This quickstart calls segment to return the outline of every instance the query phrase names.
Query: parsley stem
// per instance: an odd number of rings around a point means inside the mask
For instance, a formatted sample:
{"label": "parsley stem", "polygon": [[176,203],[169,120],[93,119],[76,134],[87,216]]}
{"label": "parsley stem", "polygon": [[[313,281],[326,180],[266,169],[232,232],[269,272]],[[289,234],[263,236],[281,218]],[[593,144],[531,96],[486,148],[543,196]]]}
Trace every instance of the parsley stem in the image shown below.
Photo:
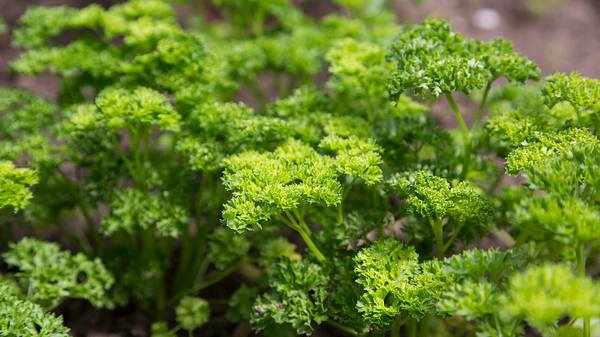
{"label": "parsley stem", "polygon": [[454,232],[450,237],[445,244],[443,248],[443,252],[446,252],[455,241],[458,235],[464,224],[464,222],[460,222],[454,231]]}
{"label": "parsley stem", "polygon": [[325,321],[332,326],[353,336],[358,336],[358,333],[353,329],[349,327],[337,322],[332,319]]}
{"label": "parsley stem", "polygon": [[471,133],[474,134],[478,127],[487,101],[492,84],[493,83],[495,79],[491,79],[491,80],[487,82],[485,89],[484,89],[482,98],[480,102],[479,107],[475,116],[473,123],[471,127]]}
{"label": "parsley stem", "polygon": [[412,318],[409,320],[408,331],[408,335],[411,337],[417,337],[417,323],[416,319]]}
{"label": "parsley stem", "polygon": [[305,242],[307,246],[315,256],[320,263],[324,262],[326,259],[325,257],[317,247],[315,243],[312,240],[309,234],[306,232],[300,227],[299,226],[297,230]]}
{"label": "parsley stem", "polygon": [[310,229],[304,220],[301,213],[294,209],[293,212],[297,218],[296,218],[288,211],[284,211],[288,219],[282,218],[287,225],[291,228],[298,232],[301,236],[309,249],[315,256],[319,262],[323,262],[327,259],[321,252],[313,241],[310,236]]}
{"label": "parsley stem", "polygon": [[465,179],[468,173],[469,168],[471,159],[472,143],[472,136],[471,131],[468,127],[452,94],[448,93],[446,95],[448,101],[463,132],[465,145],[464,146],[464,153],[462,169],[460,176],[461,179]]}
{"label": "parsley stem", "polygon": [[[584,244],[579,243],[576,248],[577,273],[581,277],[586,277],[585,267],[586,263],[585,248]],[[590,337],[591,335],[590,323],[590,319],[591,318],[587,317],[583,319],[583,337]]]}
{"label": "parsley stem", "polygon": [[402,315],[398,315],[392,323],[390,331],[390,336],[393,337],[400,337],[400,330],[402,326],[406,319],[407,318],[403,318]]}
{"label": "parsley stem", "polygon": [[438,220],[430,220],[430,225],[431,225],[435,240],[436,248],[436,255],[439,259],[443,259],[444,255],[444,248],[443,229],[442,220],[440,219]]}

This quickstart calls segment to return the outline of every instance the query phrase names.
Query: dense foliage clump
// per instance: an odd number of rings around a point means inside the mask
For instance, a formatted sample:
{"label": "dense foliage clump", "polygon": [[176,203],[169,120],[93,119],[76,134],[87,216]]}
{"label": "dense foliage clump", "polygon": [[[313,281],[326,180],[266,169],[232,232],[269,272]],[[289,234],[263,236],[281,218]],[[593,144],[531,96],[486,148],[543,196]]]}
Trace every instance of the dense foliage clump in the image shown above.
{"label": "dense foliage clump", "polygon": [[[47,100],[18,89],[0,88],[0,336],[67,336],[74,317],[59,315],[75,304],[108,316],[134,312],[144,318],[141,329],[153,337],[245,335],[278,336],[316,335],[391,336],[591,336],[600,332],[600,286],[598,282],[600,221],[600,81],[576,73],[552,75],[541,81],[540,68],[503,40],[481,41],[457,34],[446,21],[427,20],[419,24],[398,26],[386,1],[336,0],[336,12],[314,19],[289,0],[212,0],[206,7],[218,12],[220,20],[191,20],[184,30],[167,0],[132,0],[109,7],[31,7],[10,31],[14,45],[24,51],[10,65],[14,72],[33,76],[50,73],[58,79],[57,100]],[[439,114],[452,115],[459,127],[448,127]],[[126,333],[105,326],[109,333]]]}

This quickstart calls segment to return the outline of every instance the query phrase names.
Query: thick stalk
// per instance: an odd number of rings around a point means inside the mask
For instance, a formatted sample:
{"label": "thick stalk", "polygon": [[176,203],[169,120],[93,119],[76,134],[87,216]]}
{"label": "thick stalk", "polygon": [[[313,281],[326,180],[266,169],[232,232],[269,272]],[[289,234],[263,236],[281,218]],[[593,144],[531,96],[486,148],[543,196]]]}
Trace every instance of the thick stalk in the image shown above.
{"label": "thick stalk", "polygon": [[298,230],[297,230],[305,242],[307,246],[315,256],[319,262],[323,263],[326,259],[325,257],[317,247],[315,243],[312,240],[309,234],[305,232],[302,228],[298,228]]}
{"label": "thick stalk", "polygon": [[419,323],[419,337],[428,337],[429,335],[429,315],[428,317],[427,315],[423,317]]}
{"label": "thick stalk", "polygon": [[401,315],[398,315],[391,325],[390,334],[391,337],[400,337],[400,329],[404,320],[403,320]]}
{"label": "thick stalk", "polygon": [[[315,256],[320,263],[325,262],[326,258],[318,248],[310,236],[310,233],[307,231],[308,227],[302,218],[295,219],[290,212],[285,212],[287,219],[283,218],[285,223],[291,228],[298,232],[301,236],[309,249]],[[299,215],[295,209],[294,211],[295,214]]]}
{"label": "thick stalk", "polygon": [[462,222],[456,226],[454,233],[451,236],[445,243],[443,249],[444,254],[452,245],[455,241],[462,228],[464,224],[464,222]]}
{"label": "thick stalk", "polygon": [[443,259],[444,255],[444,247],[443,230],[442,221],[443,220],[440,219],[436,220],[430,220],[430,225],[431,225],[435,240],[436,246],[436,255],[439,259]]}
{"label": "thick stalk", "polygon": [[[579,243],[576,248],[577,272],[580,277],[586,277],[585,267],[586,263],[585,248],[583,243]],[[583,337],[591,337],[591,322],[589,317],[583,319]]]}
{"label": "thick stalk", "polygon": [[411,337],[417,337],[417,321],[413,318],[412,317],[409,321],[408,330],[408,336]]}
{"label": "thick stalk", "polygon": [[468,173],[469,168],[471,159],[472,145],[472,136],[471,132],[463,118],[459,108],[453,96],[449,92],[446,96],[451,108],[454,113],[463,133],[464,139],[464,153],[462,169],[460,176],[461,179],[465,179]]}

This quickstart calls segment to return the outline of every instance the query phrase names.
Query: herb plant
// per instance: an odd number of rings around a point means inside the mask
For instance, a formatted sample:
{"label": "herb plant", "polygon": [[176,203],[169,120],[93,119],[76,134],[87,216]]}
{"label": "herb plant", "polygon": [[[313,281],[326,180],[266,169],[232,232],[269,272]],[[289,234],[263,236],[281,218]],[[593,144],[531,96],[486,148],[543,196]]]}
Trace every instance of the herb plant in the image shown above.
{"label": "herb plant", "polygon": [[[183,29],[170,3],[162,0],[132,0],[107,8],[31,7],[11,30],[13,44],[24,51],[11,64],[12,71],[32,76],[49,73],[58,78],[57,99],[48,100],[19,89],[0,88],[0,336],[68,336],[72,317],[63,322],[60,311],[78,301],[109,316],[133,311],[148,319],[141,329],[153,337],[237,335],[252,334],[266,336],[328,335],[335,336],[591,336],[600,332],[600,286],[597,280],[600,225],[600,81],[576,73],[551,75],[542,81],[539,67],[503,40],[483,42],[455,33],[447,22],[431,19],[415,25],[397,26],[387,1],[335,1],[336,12],[315,20],[288,0],[210,1],[222,20],[198,20]],[[448,113],[457,123],[441,122]]]}

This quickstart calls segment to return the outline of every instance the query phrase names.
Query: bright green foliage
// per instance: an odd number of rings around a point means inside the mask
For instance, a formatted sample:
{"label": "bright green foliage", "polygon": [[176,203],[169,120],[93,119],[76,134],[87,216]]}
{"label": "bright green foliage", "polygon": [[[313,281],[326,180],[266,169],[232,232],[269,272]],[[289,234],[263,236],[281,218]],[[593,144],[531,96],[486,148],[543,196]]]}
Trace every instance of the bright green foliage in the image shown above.
{"label": "bright green foliage", "polygon": [[222,269],[227,267],[236,262],[247,254],[250,247],[250,244],[248,240],[242,236],[238,235],[228,228],[218,228],[212,235],[209,242],[209,259],[214,263],[217,268]]}
{"label": "bright green foliage", "polygon": [[132,90],[113,88],[106,89],[99,94],[96,100],[96,104],[99,110],[98,121],[103,125],[112,130],[127,129],[134,129],[144,126],[153,126],[165,130],[177,131],[179,127],[179,121],[180,117],[170,104],[167,98],[154,90],[142,87],[139,87]]}
{"label": "bright green foliage", "polygon": [[534,232],[537,231],[541,237],[549,237],[570,244],[574,244],[596,240],[600,235],[600,211],[596,206],[588,204],[577,198],[569,198],[559,199],[549,195],[540,197],[525,199],[517,210],[515,216],[516,223],[526,226],[530,226],[534,228]]}
{"label": "bright green foliage", "polygon": [[177,142],[177,149],[187,156],[191,168],[201,171],[211,171],[222,168],[224,157],[248,149],[272,148],[276,144],[281,141],[291,132],[282,119],[258,116],[253,113],[252,109],[242,104],[226,103],[219,103],[215,102],[202,105],[192,111],[186,120],[185,129],[188,134]]}
{"label": "bright green foliage", "polygon": [[457,234],[465,224],[468,231],[478,230],[487,226],[491,210],[490,205],[476,186],[464,181],[453,186],[445,179],[424,171],[417,171],[410,174],[394,177],[390,182],[391,187],[402,197],[406,197],[408,212],[428,221],[432,225],[435,236],[436,227],[441,225],[444,219],[450,219],[444,226],[453,226]]}
{"label": "bright green foliage", "polygon": [[133,233],[139,230],[154,230],[157,235],[175,238],[179,236],[182,230],[186,226],[188,219],[185,209],[180,206],[171,203],[168,199],[168,195],[158,196],[151,194],[147,194],[135,189],[129,189],[117,194],[111,205],[111,213],[103,220],[101,230],[106,235],[110,235],[118,231],[123,231],[127,233]]}
{"label": "bright green foliage", "polygon": [[52,125],[56,109],[50,102],[21,90],[0,88],[0,159],[9,160],[16,162],[27,161],[29,165],[49,164],[57,160],[54,156],[52,143],[45,133],[46,129]]}
{"label": "bright green foliage", "polygon": [[501,251],[494,249],[483,250],[477,249],[473,249],[464,251],[445,260],[447,271],[453,274],[457,280],[467,279],[478,280],[486,278],[494,281],[498,281],[503,277],[505,277],[519,266],[521,258],[518,253],[511,250]]}
{"label": "bright green foliage", "polygon": [[600,178],[597,173],[600,141],[586,129],[571,129],[558,133],[540,134],[537,138],[537,142],[531,142],[510,153],[507,158],[506,169],[508,173],[513,174],[524,173],[532,184],[551,193],[561,196],[570,196],[575,195],[597,199],[598,193],[596,187]]}
{"label": "bright green foliage", "polygon": [[396,63],[397,68],[388,86],[391,97],[395,99],[407,89],[412,89],[416,94],[423,95],[428,93],[437,96],[459,92],[469,93],[474,89],[483,88],[487,83],[504,76],[511,82],[522,82],[539,77],[539,67],[516,53],[507,41],[497,40],[487,43],[469,39],[451,31],[449,24],[442,21],[428,20],[419,25],[406,27],[395,40],[388,58]]}
{"label": "bright green foliage", "polygon": [[381,150],[372,139],[363,140],[356,137],[343,138],[338,136],[328,136],[322,140],[319,146],[323,149],[331,151],[335,153],[335,165],[338,172],[348,176],[353,179],[359,179],[363,181],[369,186],[382,181],[383,177],[381,167],[382,161],[379,154]]}
{"label": "bright green foliage", "polygon": [[353,13],[364,13],[366,14],[371,13],[375,13],[381,11],[386,3],[386,1],[384,0],[367,1],[363,0],[336,0],[334,2],[349,9]]}
{"label": "bright green foliage", "polygon": [[330,206],[338,205],[341,201],[341,185],[337,178],[341,172],[336,169],[336,160],[328,156],[321,155],[307,145],[295,140],[290,140],[279,147],[273,152],[260,153],[253,151],[245,152],[227,159],[223,180],[225,187],[234,192],[234,196],[224,207],[223,218],[227,226],[239,232],[260,229],[263,223],[279,213],[289,211],[316,203],[320,203]]}
{"label": "bright green foliage", "polygon": [[575,276],[570,268],[564,265],[557,265],[548,264],[540,266],[531,267],[524,271],[511,277],[507,295],[501,299],[503,311],[508,316],[525,320],[530,324],[543,332],[553,327],[556,321],[566,316],[573,318],[585,318],[596,317],[600,311],[600,287],[589,278]]}
{"label": "bright green foliage", "polygon": [[[202,68],[202,61],[206,55],[203,47],[198,38],[181,30],[175,21],[174,13],[168,3],[160,0],[134,0],[106,10],[97,5],[91,5],[82,9],[63,7],[37,7],[29,9],[23,17],[14,33],[14,44],[29,50],[13,63],[13,68],[17,71],[29,74],[37,74],[48,71],[55,73],[69,80],[63,88],[63,97],[68,100],[80,101],[84,94],[79,86],[89,84],[96,89],[101,89],[108,83],[139,83],[149,87],[167,89],[183,101],[195,101],[203,94],[214,91],[212,87],[205,82],[213,76]],[[63,47],[53,42],[66,30],[82,30],[80,38]],[[98,32],[99,38],[94,39],[86,30]],[[113,43],[121,37],[123,43]]]}
{"label": "bright green foliage", "polygon": [[151,337],[176,337],[176,334],[170,330],[167,323],[165,322],[156,322],[152,324],[151,329]]}
{"label": "bright green foliage", "polygon": [[392,71],[392,65],[385,62],[385,49],[376,44],[348,39],[344,39],[335,44],[326,54],[326,60],[330,63],[329,70],[332,76],[327,85],[343,100],[351,100],[355,102],[365,102],[359,106],[351,107],[357,110],[364,110],[369,118],[373,118],[373,114],[377,113],[384,106],[389,104],[386,100],[378,99],[385,91],[387,79]]}
{"label": "bright green foliage", "polygon": [[307,261],[293,261],[283,258],[269,277],[269,286],[272,291],[262,295],[257,299],[254,308],[254,315],[251,321],[260,328],[267,326],[273,322],[279,324],[290,324],[299,334],[310,335],[312,331],[312,323],[321,323],[327,319],[325,304],[327,292],[328,277],[318,265]]}
{"label": "bright green foliage", "polygon": [[207,301],[203,299],[195,297],[184,297],[179,303],[176,308],[176,320],[180,327],[188,331],[193,331],[208,322],[210,314],[210,307]]}
{"label": "bright green foliage", "polygon": [[[208,2],[164,0],[131,0],[109,7],[30,7],[12,32],[14,45],[23,49],[11,70],[29,76],[45,73],[55,74],[57,97],[46,100],[17,89],[0,89],[0,209],[0,251],[6,251],[0,281],[0,335],[62,337],[69,333],[49,310],[64,312],[67,325],[88,320],[72,314],[72,299],[90,301],[92,306],[119,310],[100,314],[132,317],[155,337],[172,337],[183,334],[244,335],[250,327],[259,336],[439,336],[518,337],[535,328],[544,336],[592,337],[593,323],[600,315],[597,284],[600,195],[598,81],[577,75],[554,74],[542,85],[526,83],[539,78],[539,68],[502,40],[483,42],[452,32],[448,22],[429,20],[410,26],[397,25],[392,1],[336,0],[330,4],[285,0],[212,0]],[[57,239],[74,253],[60,250],[57,244],[27,239],[9,245],[24,234]],[[444,95],[458,123],[458,128],[438,112]],[[464,104],[455,94],[468,93],[473,104]],[[76,324],[72,334],[92,334]],[[307,10],[317,4],[328,12]],[[504,77],[508,85],[494,83]]]}
{"label": "bright green foliage", "polygon": [[80,253],[75,255],[61,250],[57,244],[40,241],[35,239],[25,238],[15,244],[10,244],[10,250],[3,255],[6,264],[19,270],[15,276],[18,283],[25,292],[28,300],[49,308],[55,307],[67,298],[79,298],[88,300],[96,307],[108,307],[112,305],[106,294],[115,280],[99,259],[92,259]]}
{"label": "bright green foliage", "polygon": [[581,113],[586,111],[597,112],[600,108],[600,80],[582,77],[579,73],[574,72],[568,75],[564,74],[556,74],[546,78],[546,83],[542,91],[546,102],[549,106],[553,106],[560,102],[568,102]]}
{"label": "bright green foliage", "polygon": [[8,27],[6,23],[3,19],[0,19],[0,34],[2,34],[8,31]]}
{"label": "bright green foliage", "polygon": [[418,262],[418,256],[412,247],[406,246],[395,240],[389,239],[375,242],[373,246],[360,250],[354,259],[355,263],[354,271],[357,275],[356,282],[362,287],[363,293],[357,303],[357,309],[362,314],[366,321],[379,326],[388,326],[394,318],[403,312],[418,320],[435,308],[435,303],[441,292],[451,280],[451,275],[445,273],[441,263],[434,261]]}
{"label": "bright green foliage", "polygon": [[466,250],[445,260],[445,271],[453,276],[455,282],[444,290],[437,304],[437,309],[441,313],[457,316],[474,323],[479,334],[497,336],[517,336],[520,332],[519,325],[501,315],[502,309],[500,305],[500,299],[506,278],[521,265],[522,259],[520,255],[511,250],[501,251],[494,249],[484,250],[475,249]]}
{"label": "bright green foliage", "polygon": [[493,314],[498,310],[499,298],[499,294],[494,287],[494,285],[485,281],[479,283],[468,280],[464,282],[453,284],[450,288],[445,291],[442,299],[437,303],[437,307],[440,312],[462,316],[470,320],[476,319],[484,316]]}
{"label": "bright green foliage", "polygon": [[38,305],[20,298],[9,285],[0,281],[0,329],[2,336],[11,337],[21,337],[25,336],[38,337],[65,337],[69,336],[69,329],[64,327],[62,318],[46,312]]}
{"label": "bright green foliage", "polygon": [[292,261],[298,261],[302,259],[302,256],[296,252],[296,245],[288,241],[284,238],[276,238],[271,240],[270,240],[263,245],[261,249],[261,258],[259,262],[263,265],[267,267],[278,262],[282,258],[286,258]]}
{"label": "bright green foliage", "polygon": [[32,197],[32,194],[29,188],[38,182],[38,178],[35,172],[29,169],[23,168],[16,168],[13,163],[6,161],[0,161],[0,209],[10,208],[15,212],[26,207]]}
{"label": "bright green foliage", "polygon": [[273,15],[279,19],[288,19],[292,16],[301,16],[301,14],[296,12],[296,8],[293,7],[288,0],[268,0],[264,1],[258,0],[210,0],[213,4],[223,11],[230,21],[236,28],[241,30],[247,27],[252,28],[254,34],[260,34],[264,23],[268,16]]}

